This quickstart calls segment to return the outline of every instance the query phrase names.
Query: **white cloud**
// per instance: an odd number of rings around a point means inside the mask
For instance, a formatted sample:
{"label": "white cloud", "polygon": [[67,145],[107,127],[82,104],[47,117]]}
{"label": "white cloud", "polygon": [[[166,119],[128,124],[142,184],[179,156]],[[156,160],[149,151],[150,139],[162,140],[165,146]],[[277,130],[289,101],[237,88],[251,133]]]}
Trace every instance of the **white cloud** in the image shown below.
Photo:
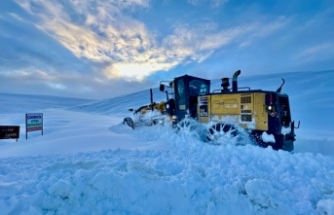
{"label": "white cloud", "polygon": [[12,77],[22,79],[31,79],[38,80],[36,79],[47,80],[52,80],[57,79],[55,78],[60,74],[48,71],[43,71],[38,69],[32,68],[26,68],[24,69],[18,69],[13,71],[11,70],[2,71],[0,74],[0,76]]}
{"label": "white cloud", "polygon": [[175,61],[170,63],[117,63],[106,68],[105,71],[105,75],[110,78],[125,78],[130,81],[141,81],[148,76],[153,73],[160,70],[167,70],[174,66],[178,65]]}
{"label": "white cloud", "polygon": [[290,22],[290,20],[285,17],[280,17],[273,21],[274,22],[264,24],[263,22],[258,22],[252,23],[247,26],[252,29],[251,34],[245,34],[245,35],[242,41],[240,42],[239,47],[242,48],[249,46],[255,41],[256,41],[260,38],[262,38],[274,33],[275,32],[287,26]]}
{"label": "white cloud", "polygon": [[308,47],[303,50],[295,56],[295,59],[304,61],[307,60],[318,59],[320,55],[321,56],[325,54],[326,55],[329,53],[334,53],[334,43],[330,41],[331,42],[322,43]]}
{"label": "white cloud", "polygon": [[229,1],[227,0],[188,0],[188,3],[194,6],[201,6],[206,4],[209,5],[214,8],[218,7],[227,3]]}
{"label": "white cloud", "polygon": [[207,1],[205,0],[188,0],[188,3],[192,5],[197,6],[205,3]]}
{"label": "white cloud", "polygon": [[229,0],[212,0],[211,2],[211,6],[216,7],[218,7],[227,3]]}
{"label": "white cloud", "polygon": [[68,88],[66,86],[60,83],[53,83],[49,82],[45,84],[48,84],[46,85],[53,89],[61,90],[65,90]]}
{"label": "white cloud", "polygon": [[[199,23],[195,25],[180,24],[174,25],[174,31],[166,35],[160,40],[141,22],[133,19],[122,10],[136,10],[149,7],[149,0],[141,0],[125,1],[121,0],[111,1],[88,1],[90,0],[62,2],[35,0],[27,1],[19,0],[20,5],[40,20],[37,26],[54,38],[79,58],[87,59],[97,65],[96,71],[111,79],[125,78],[129,80],[142,80],[146,77],[158,71],[169,70],[178,65],[190,61],[201,62],[210,56],[217,49],[221,48],[245,35],[256,37],[266,36],[280,27],[285,23],[278,21],[272,24],[250,23],[246,26],[238,26],[227,29],[219,29],[215,23]],[[210,3],[220,5],[227,1],[217,0]]]}

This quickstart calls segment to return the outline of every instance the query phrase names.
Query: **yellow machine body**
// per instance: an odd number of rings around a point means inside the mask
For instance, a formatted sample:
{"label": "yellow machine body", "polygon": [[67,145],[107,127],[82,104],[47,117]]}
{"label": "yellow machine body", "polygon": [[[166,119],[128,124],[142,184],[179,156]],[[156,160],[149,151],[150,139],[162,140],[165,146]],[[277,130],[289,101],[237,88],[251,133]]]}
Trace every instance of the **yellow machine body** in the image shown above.
{"label": "yellow machine body", "polygon": [[[222,78],[221,86],[222,88],[211,90],[211,84],[210,80],[187,75],[181,76],[176,78],[172,81],[165,81],[160,83],[160,90],[166,94],[166,101],[158,103],[153,102],[152,89],[150,89],[151,103],[140,107],[136,110],[131,109],[134,113],[132,118],[126,117],[123,121],[133,128],[138,125],[154,125],[164,121],[165,119],[170,120],[173,127],[189,126],[186,120],[190,118],[199,122],[199,128],[201,125],[208,124],[205,129],[206,136],[206,140],[213,142],[220,139],[221,135],[228,135],[228,130],[238,125],[248,132],[250,139],[262,147],[272,146],[275,150],[282,149],[288,151],[292,151],[294,147],[295,135],[294,130],[299,127],[299,121],[297,128],[291,119],[291,115],[288,95],[280,92],[285,82],[282,78],[282,83],[276,91],[269,91],[260,89],[254,90],[248,87],[243,87],[239,88],[237,78],[242,71],[238,70],[233,74],[232,81],[232,87],[230,88],[229,78]],[[290,128],[290,132],[281,130]],[[270,135],[271,139],[266,138]],[[169,89],[165,91],[165,87]]]}
{"label": "yellow machine body", "polygon": [[265,93],[258,92],[254,93],[242,93],[220,94],[215,94],[200,96],[198,98],[198,109],[197,107],[198,119],[199,121],[205,123],[212,121],[214,122],[223,121],[227,122],[236,123],[242,127],[246,129],[254,129],[258,130],[267,131],[268,129],[268,114],[266,110],[265,101]]}

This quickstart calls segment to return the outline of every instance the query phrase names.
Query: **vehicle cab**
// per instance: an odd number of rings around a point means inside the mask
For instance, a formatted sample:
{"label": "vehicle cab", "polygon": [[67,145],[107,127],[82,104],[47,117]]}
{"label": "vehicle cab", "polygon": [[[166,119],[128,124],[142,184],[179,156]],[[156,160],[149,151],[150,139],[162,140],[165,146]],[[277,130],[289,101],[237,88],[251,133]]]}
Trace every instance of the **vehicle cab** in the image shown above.
{"label": "vehicle cab", "polygon": [[[169,115],[173,115],[177,117],[177,121],[184,119],[187,115],[193,118],[197,118],[197,110],[198,96],[201,95],[208,94],[210,91],[210,80],[195,77],[186,75],[175,78],[176,79],[169,84],[173,91],[172,94],[172,98],[167,100],[167,112],[169,112]],[[164,87],[159,89],[163,92]]]}

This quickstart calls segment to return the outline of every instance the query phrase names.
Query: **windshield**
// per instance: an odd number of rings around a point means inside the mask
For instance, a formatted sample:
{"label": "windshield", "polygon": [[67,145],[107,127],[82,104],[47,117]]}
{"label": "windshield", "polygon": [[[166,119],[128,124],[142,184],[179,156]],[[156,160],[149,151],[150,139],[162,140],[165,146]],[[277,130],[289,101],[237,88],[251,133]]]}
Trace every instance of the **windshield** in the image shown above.
{"label": "windshield", "polygon": [[190,95],[194,96],[201,95],[209,93],[209,87],[208,83],[204,82],[206,81],[198,80],[192,80],[191,82],[190,80],[189,86],[190,90],[189,88]]}

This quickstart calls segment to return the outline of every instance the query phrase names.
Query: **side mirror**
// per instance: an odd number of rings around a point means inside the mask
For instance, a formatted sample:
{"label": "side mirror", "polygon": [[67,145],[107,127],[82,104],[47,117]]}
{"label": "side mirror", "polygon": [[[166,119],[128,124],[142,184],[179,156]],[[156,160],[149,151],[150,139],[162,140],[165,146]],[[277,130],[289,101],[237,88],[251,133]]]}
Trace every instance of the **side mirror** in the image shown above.
{"label": "side mirror", "polygon": [[165,90],[165,86],[162,84],[160,84],[160,88],[159,86],[160,91],[164,92]]}

